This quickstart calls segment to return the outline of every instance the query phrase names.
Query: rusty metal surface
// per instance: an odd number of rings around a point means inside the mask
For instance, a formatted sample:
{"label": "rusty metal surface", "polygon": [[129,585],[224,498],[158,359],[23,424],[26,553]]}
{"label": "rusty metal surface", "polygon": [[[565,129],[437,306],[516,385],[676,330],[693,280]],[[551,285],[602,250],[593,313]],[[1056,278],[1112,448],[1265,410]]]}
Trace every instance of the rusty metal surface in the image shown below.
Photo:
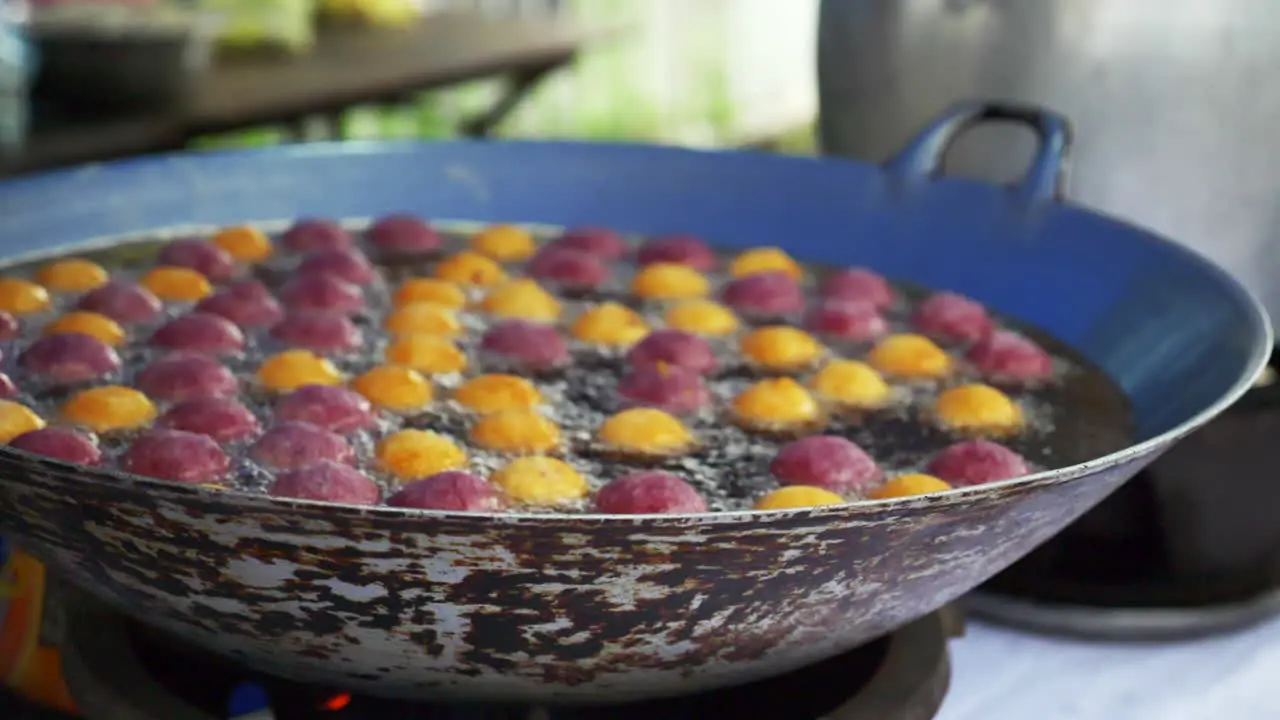
{"label": "rusty metal surface", "polygon": [[2,519],[38,556],[117,609],[263,670],[296,679],[324,681],[379,694],[583,701],[679,693],[767,676],[832,655],[942,606],[1018,558],[1105,496],[1157,454],[1149,451],[1075,477],[1061,475],[922,498],[786,512],[638,518],[491,516],[335,506],[226,493],[104,473],[83,474],[64,464],[0,451],[0,505],[14,510]]}

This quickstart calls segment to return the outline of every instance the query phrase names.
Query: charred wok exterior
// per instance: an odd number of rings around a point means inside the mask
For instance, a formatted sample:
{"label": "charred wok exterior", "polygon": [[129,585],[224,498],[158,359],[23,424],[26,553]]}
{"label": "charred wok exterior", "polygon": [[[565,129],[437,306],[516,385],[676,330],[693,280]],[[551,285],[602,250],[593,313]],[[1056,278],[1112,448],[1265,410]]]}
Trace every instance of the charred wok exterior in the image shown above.
{"label": "charred wok exterior", "polygon": [[[465,515],[289,502],[89,471],[0,451],[0,524],[58,572],[134,617],[273,673],[389,695],[584,702],[682,693],[774,674],[832,655],[938,608],[993,575],[1078,517],[1184,434],[1208,420],[1246,390],[1265,362],[1271,339],[1264,311],[1228,275],[1177,246],[1121,223],[1060,204],[1053,199],[1068,138],[1064,122],[1040,111],[970,104],[953,110],[885,169],[858,163],[667,149],[547,143],[322,146],[282,151],[183,156],[76,170],[0,186],[0,241],[14,252],[177,223],[219,223],[306,215],[367,216],[408,209],[429,216],[574,225],[600,224],[645,234],[689,232],[726,246],[780,244],[802,260],[869,265],[893,277],[954,289],[1054,333],[1108,372],[1133,400],[1140,443],[1088,464],[1018,480],[925,497],[797,511],[654,517]],[[1041,152],[1026,179],[1012,191],[963,180],[931,178],[941,153],[958,129],[993,116],[1031,124],[1042,137]]]}

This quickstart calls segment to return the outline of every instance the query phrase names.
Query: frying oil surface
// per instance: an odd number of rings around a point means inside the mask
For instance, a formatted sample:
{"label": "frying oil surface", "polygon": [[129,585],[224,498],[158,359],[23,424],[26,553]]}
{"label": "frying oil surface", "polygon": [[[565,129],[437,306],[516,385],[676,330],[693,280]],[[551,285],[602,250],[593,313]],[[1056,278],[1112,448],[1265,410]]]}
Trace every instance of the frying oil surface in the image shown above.
{"label": "frying oil surface", "polygon": [[[15,438],[39,422],[75,430],[98,445],[103,466],[251,492],[351,502],[484,510],[650,512],[783,507],[938,491],[948,484],[905,476],[946,470],[939,453],[984,437],[966,468],[981,466],[993,441],[1016,459],[1004,475],[1071,465],[1124,448],[1132,435],[1127,401],[1108,379],[1062,343],[951,294],[888,283],[869,271],[803,266],[775,248],[717,254],[694,238],[628,239],[599,229],[535,237],[518,227],[429,226],[400,215],[351,234],[336,224],[310,220],[274,237],[246,225],[170,243],[146,236],[117,246],[13,269],[0,280],[0,305],[16,319],[3,346],[3,370],[14,381],[10,400],[34,412],[35,421],[14,411]],[[224,456],[199,477],[171,475],[139,446],[156,442],[157,429],[215,436]],[[219,414],[235,419],[240,431],[185,419]],[[313,446],[320,442],[330,455],[303,452],[317,468],[285,457]],[[848,441],[801,447],[796,440],[831,435]],[[952,486],[985,481],[965,471],[945,478]],[[151,410],[120,399],[127,388],[151,404]],[[48,454],[47,445],[29,440],[17,446]],[[196,412],[188,404],[213,398],[221,402]],[[69,334],[90,350],[61,348]],[[779,455],[788,446],[797,460],[788,466]],[[323,433],[295,433],[298,422]]]}

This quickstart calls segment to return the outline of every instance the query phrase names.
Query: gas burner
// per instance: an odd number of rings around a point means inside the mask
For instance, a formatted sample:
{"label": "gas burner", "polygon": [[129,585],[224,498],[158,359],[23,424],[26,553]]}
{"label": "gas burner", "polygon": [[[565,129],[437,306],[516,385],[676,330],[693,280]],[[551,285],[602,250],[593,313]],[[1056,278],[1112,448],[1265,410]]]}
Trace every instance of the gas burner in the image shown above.
{"label": "gas burner", "polygon": [[88,720],[363,720],[390,718],[397,720],[589,720],[759,718],[846,720],[873,718],[880,720],[927,720],[937,713],[949,682],[950,670],[946,645],[948,636],[958,634],[957,616],[944,610],[838,657],[789,674],[749,685],[678,698],[612,706],[542,707],[508,707],[386,700],[270,678],[239,670],[226,661],[197,654],[90,601],[78,600],[68,613],[65,636],[61,646],[64,673],[71,693]]}

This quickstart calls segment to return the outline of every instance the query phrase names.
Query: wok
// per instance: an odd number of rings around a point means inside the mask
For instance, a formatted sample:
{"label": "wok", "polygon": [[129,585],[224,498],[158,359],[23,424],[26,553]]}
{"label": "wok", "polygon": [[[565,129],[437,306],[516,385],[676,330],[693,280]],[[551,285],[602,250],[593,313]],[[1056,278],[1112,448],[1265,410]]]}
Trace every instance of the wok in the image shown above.
{"label": "wok", "polygon": [[[868,265],[893,277],[963,292],[1070,342],[1117,381],[1133,402],[1139,441],[1132,447],[1088,463],[1005,482],[923,497],[800,510],[672,516],[490,515],[339,506],[212,491],[65,465],[7,450],[0,452],[0,522],[51,567],[119,610],[188,641],[279,675],[383,695],[541,702],[593,702],[684,693],[773,675],[836,654],[948,603],[1052,536],[1191,430],[1207,422],[1246,390],[1264,365],[1271,339],[1265,312],[1228,274],[1174,243],[1054,199],[1069,145],[1068,124],[1049,112],[992,104],[965,104],[948,111],[884,168],[862,163],[649,147],[537,142],[320,145],[281,150],[169,156],[66,171],[0,185],[0,240],[9,251],[29,251],[159,226],[315,215],[350,218],[407,210],[438,218],[609,226],[642,234],[695,233],[725,247],[780,243],[803,260]],[[987,120],[1011,120],[1033,127],[1041,138],[1038,155],[1024,178],[1011,189],[933,176],[948,145],[964,128]]]}

